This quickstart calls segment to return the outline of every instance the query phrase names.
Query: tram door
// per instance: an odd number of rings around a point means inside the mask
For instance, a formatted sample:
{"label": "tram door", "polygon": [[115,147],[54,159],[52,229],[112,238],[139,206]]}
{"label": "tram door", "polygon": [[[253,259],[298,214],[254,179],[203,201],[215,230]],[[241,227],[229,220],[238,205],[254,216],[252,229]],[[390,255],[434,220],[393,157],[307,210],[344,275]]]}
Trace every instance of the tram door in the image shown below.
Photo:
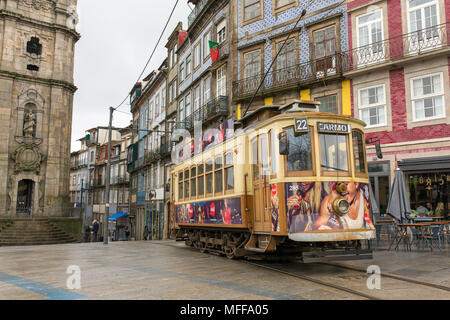
{"label": "tram door", "polygon": [[252,154],[252,172],[254,191],[254,215],[253,219],[254,223],[254,231],[259,232],[271,232],[271,215],[270,190],[269,177],[270,179],[268,144],[268,138],[266,134],[257,137],[251,142]]}

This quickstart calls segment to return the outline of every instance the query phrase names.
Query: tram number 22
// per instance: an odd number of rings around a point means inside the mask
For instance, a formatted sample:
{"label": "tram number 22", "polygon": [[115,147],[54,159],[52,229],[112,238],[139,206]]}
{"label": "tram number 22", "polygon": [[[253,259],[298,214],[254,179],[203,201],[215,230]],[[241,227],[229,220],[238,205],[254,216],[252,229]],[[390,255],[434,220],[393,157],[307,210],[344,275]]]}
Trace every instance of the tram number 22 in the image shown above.
{"label": "tram number 22", "polygon": [[295,131],[298,132],[307,132],[309,131],[308,126],[307,119],[305,118],[298,118],[296,119],[295,120]]}

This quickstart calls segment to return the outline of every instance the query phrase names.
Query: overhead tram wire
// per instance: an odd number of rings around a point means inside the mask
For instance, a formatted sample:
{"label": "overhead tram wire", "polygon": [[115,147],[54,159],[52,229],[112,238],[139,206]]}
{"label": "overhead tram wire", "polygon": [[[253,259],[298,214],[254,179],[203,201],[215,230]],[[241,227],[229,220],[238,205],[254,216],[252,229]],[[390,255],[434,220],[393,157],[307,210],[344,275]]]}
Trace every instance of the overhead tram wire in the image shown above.
{"label": "overhead tram wire", "polygon": [[[171,19],[176,8],[180,0],[176,0],[176,1],[172,10],[161,33],[157,42],[151,54],[144,67],[137,80],[135,83],[136,83],[140,80],[154,55],[163,36]],[[112,109],[115,111],[118,109],[123,105],[130,95],[129,93],[122,102],[115,108]]]}

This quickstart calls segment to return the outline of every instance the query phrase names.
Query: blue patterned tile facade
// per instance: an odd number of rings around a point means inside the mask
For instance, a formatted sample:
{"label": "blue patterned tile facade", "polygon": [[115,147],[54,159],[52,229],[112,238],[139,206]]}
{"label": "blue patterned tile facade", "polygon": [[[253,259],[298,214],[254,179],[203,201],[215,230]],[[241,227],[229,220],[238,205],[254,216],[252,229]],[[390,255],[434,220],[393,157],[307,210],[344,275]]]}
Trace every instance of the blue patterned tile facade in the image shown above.
{"label": "blue patterned tile facade", "polygon": [[[314,0],[310,3],[311,0],[299,0],[299,5],[288,9],[277,15],[273,15],[272,4],[272,0],[264,0],[263,19],[254,22],[242,27],[242,2],[245,0],[237,0],[238,4],[238,15],[237,19],[238,23],[238,47],[246,46],[264,39],[266,40],[265,44],[264,65],[265,71],[268,71],[272,58],[272,41],[268,38],[285,32],[294,28],[297,19],[300,15],[303,9],[307,8],[307,15],[319,10],[341,3],[343,0]],[[297,26],[300,27],[315,21],[321,20],[328,16],[346,12],[346,3],[341,5],[301,20]],[[299,55],[300,64],[310,60],[309,54],[310,52],[309,44],[310,40],[307,28],[302,28],[299,34],[299,42],[300,46]],[[340,39],[341,51],[348,51],[348,30],[347,15],[343,14],[340,18]],[[275,28],[275,29],[264,34],[260,34],[246,40],[241,39],[270,28]],[[289,21],[295,21],[287,26],[279,28],[276,27]],[[240,77],[240,62],[241,58],[238,54],[238,77]]]}

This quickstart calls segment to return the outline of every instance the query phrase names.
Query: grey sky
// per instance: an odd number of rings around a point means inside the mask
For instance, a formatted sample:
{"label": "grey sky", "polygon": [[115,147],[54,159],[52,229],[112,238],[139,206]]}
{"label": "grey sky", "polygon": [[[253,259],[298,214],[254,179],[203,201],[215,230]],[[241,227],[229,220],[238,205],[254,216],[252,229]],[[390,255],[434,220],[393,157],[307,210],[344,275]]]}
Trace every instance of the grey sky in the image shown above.
{"label": "grey sky", "polygon": [[[112,0],[78,0],[78,7],[79,23],[76,30],[81,34],[81,40],[76,44],[74,79],[78,90],[75,95],[73,110],[72,135],[72,151],[78,150],[80,146],[78,139],[84,136],[85,129],[108,125],[109,106],[116,107],[125,97],[131,89],[149,58],[176,0],[159,1],[155,0],[130,0],[124,1]],[[159,66],[167,54],[165,46],[168,38],[178,22],[182,20],[184,29],[190,10],[186,0],[179,0],[178,5],[154,56],[146,70],[144,76]],[[115,113],[113,125],[119,127],[128,126],[131,116],[123,113]],[[129,100],[118,110],[129,113]]]}

